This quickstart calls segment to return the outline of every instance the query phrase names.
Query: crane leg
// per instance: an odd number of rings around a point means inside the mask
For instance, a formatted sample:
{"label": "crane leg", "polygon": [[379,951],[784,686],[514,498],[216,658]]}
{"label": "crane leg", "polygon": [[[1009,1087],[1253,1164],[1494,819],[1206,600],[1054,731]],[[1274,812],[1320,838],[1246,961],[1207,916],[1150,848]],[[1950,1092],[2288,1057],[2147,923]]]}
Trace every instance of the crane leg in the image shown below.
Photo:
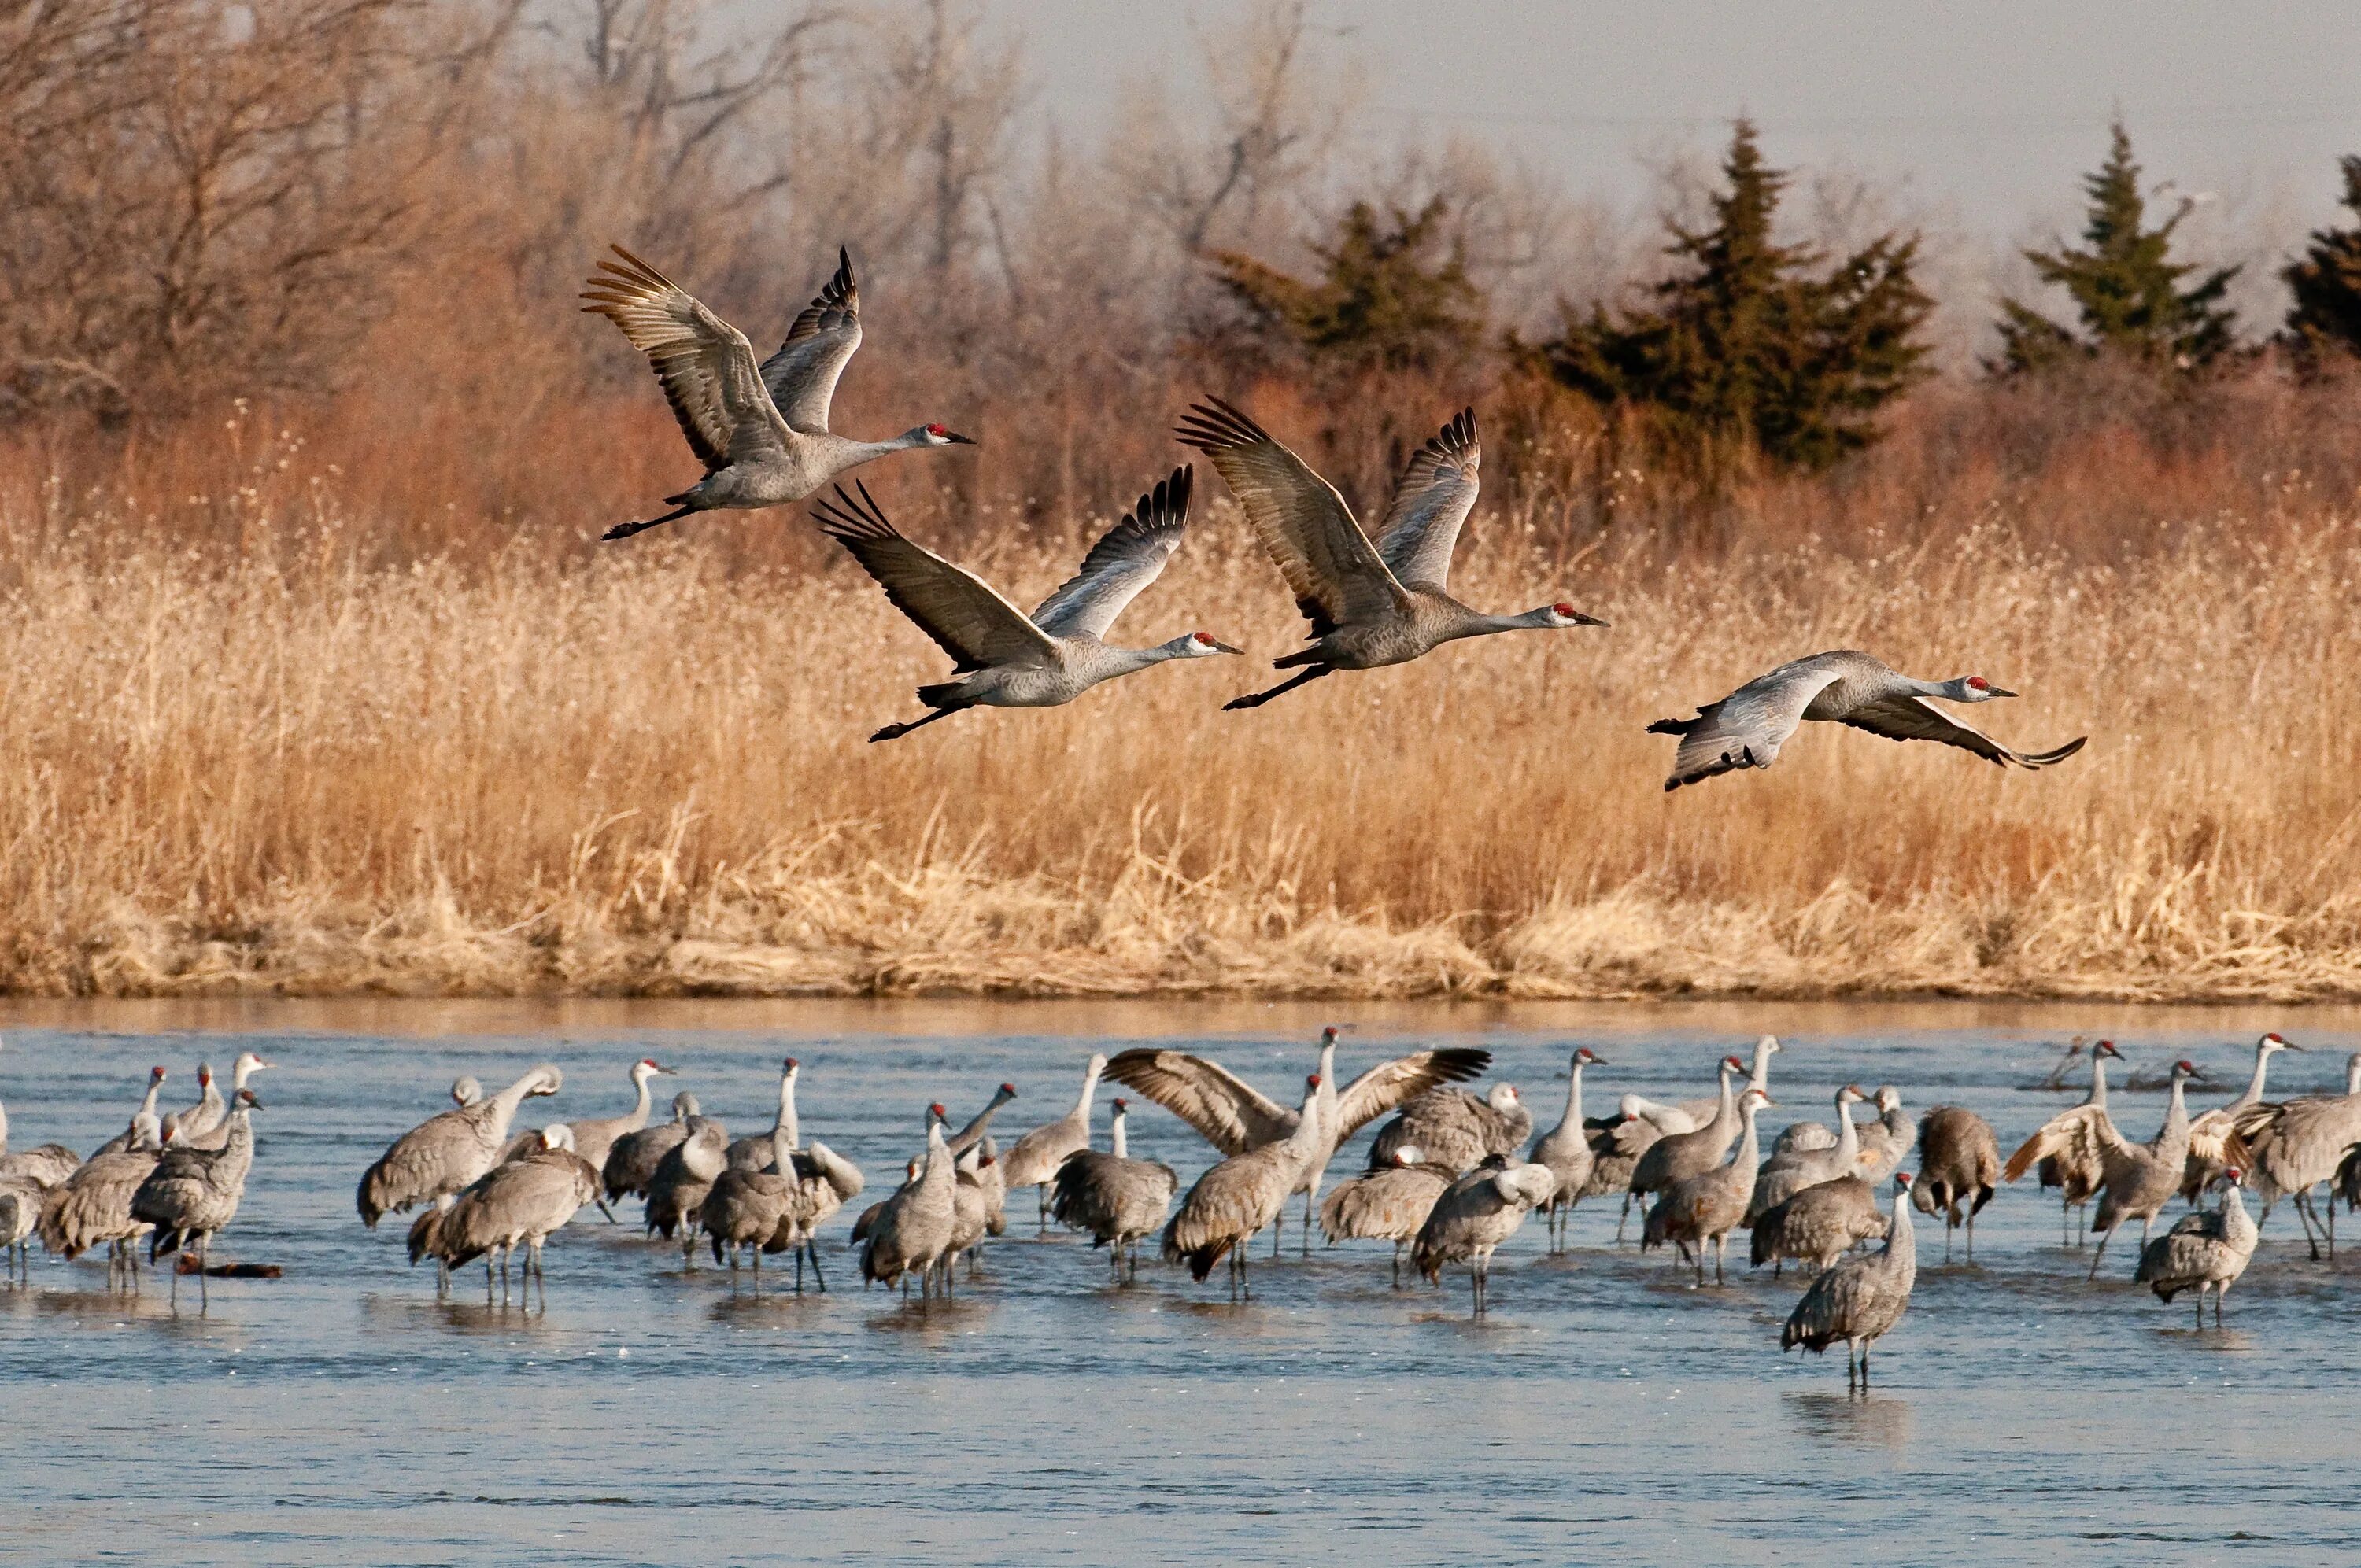
{"label": "crane leg", "polygon": [[815,1243],[807,1238],[806,1245],[818,1288],[822,1293],[828,1290]]}
{"label": "crane leg", "polygon": [[2097,1247],[2093,1253],[2086,1281],[2094,1280],[2107,1243],[2112,1237],[2112,1230],[2101,1233]]}
{"label": "crane leg", "polygon": [[1047,1184],[1037,1186],[1037,1236],[1046,1236],[1047,1205]]}
{"label": "crane leg", "polygon": [[895,723],[883,727],[869,737],[869,740],[873,743],[898,739],[917,729],[963,710],[960,706],[936,709],[920,719]]}
{"label": "crane leg", "polygon": [[1274,1243],[1271,1255],[1275,1260],[1280,1254],[1284,1219],[1283,1204],[1281,1210],[1274,1215],[1272,1223]]}
{"label": "crane leg", "polygon": [[2333,1190],[2324,1207],[2324,1225],[2328,1241],[2327,1253],[2328,1259],[2333,1265],[2335,1255],[2335,1244],[2334,1221],[2335,1201]]}
{"label": "crane leg", "polygon": [[601,535],[602,542],[620,540],[691,514],[698,509],[683,505],[673,511],[651,520],[627,522],[613,526]]}
{"label": "crane leg", "polygon": [[1725,1286],[1725,1265],[1727,1247],[1727,1233],[1716,1239],[1716,1283],[1718,1288]]}
{"label": "crane leg", "polygon": [[1973,1263],[1973,1234],[1974,1214],[1971,1209],[1965,1221],[1965,1230],[1966,1261],[1971,1267]]}
{"label": "crane leg", "polygon": [[198,1250],[198,1276],[200,1283],[200,1308],[201,1315],[209,1310],[209,1297],[208,1272],[210,1234],[201,1239]]}
{"label": "crane leg", "polygon": [[1314,1192],[1307,1188],[1304,1203],[1304,1212],[1302,1217],[1301,1255],[1308,1259],[1311,1250],[1310,1243],[1312,1232]]}
{"label": "crane leg", "polygon": [[1620,1245],[1624,1244],[1626,1228],[1632,1203],[1632,1194],[1628,1189],[1623,1197],[1615,1239],[1616,1245]]}
{"label": "crane leg", "polygon": [[1309,668],[1274,687],[1235,699],[1224,705],[1224,711],[1242,710],[1255,708],[1291,690],[1333,673],[1334,666],[1318,665]]}

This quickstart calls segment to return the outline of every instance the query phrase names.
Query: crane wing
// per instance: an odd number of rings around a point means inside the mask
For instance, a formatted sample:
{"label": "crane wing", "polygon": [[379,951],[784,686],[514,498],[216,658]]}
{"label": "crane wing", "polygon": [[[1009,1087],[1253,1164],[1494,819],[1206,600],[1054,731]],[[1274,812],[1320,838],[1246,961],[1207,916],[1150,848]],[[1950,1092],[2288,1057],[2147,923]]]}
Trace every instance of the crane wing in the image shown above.
{"label": "crane wing", "polygon": [[1400,582],[1444,591],[1458,534],[1477,497],[1480,448],[1473,408],[1463,411],[1410,458],[1378,528],[1378,553]]}
{"label": "crane wing", "polygon": [[1194,473],[1183,466],[1141,498],[1132,510],[1093,545],[1076,575],[1062,585],[1035,610],[1033,621],[1052,635],[1103,637],[1129,603],[1159,576],[1183,540]]}
{"label": "crane wing", "polygon": [[643,260],[615,245],[620,262],[602,259],[581,298],[594,302],[583,310],[609,319],[650,362],[693,452],[710,472],[733,462],[784,453],[783,428],[744,335]]}
{"label": "crane wing", "polygon": [[1175,431],[1182,444],[1204,452],[1238,499],[1268,554],[1283,576],[1317,638],[1349,621],[1378,620],[1406,610],[1409,601],[1401,585],[1357,524],[1340,494],[1290,450],[1229,403],[1211,397],[1194,406]]}
{"label": "crane wing", "polygon": [[1913,694],[1869,704],[1843,716],[1841,723],[1896,740],[1927,740],[1958,747],[2003,767],[2012,764],[2030,770],[2051,765],[2075,754],[2086,744],[2087,736],[2046,751],[2026,754],[2009,749],[1935,707],[1929,700]]}
{"label": "crane wing", "polygon": [[1648,727],[1649,732],[1678,735],[1682,740],[1664,787],[1667,792],[1731,771],[1771,765],[1815,698],[1844,673],[1821,655],[1782,666],[1741,686],[1728,696],[1700,708],[1694,719],[1662,719]]}
{"label": "crane wing", "polygon": [[1489,1068],[1491,1053],[1479,1049],[1447,1047],[1419,1052],[1379,1064],[1367,1071],[1339,1091],[1337,1107],[1340,1127],[1330,1130],[1338,1143],[1374,1119],[1433,1089],[1476,1079]]}
{"label": "crane wing", "polygon": [[884,590],[890,601],[952,658],[961,673],[996,665],[1049,662],[1057,657],[1054,641],[1013,605],[979,578],[899,534],[862,485],[858,501],[837,486],[834,501],[821,500],[812,512],[822,532],[844,545]]}
{"label": "crane wing", "polygon": [[2063,1155],[2096,1162],[2106,1149],[2123,1153],[2131,1147],[2114,1127],[2104,1108],[2085,1104],[2064,1113],[2045,1124],[2012,1154],[2003,1170],[2004,1180],[2014,1182],[2043,1159]]}
{"label": "crane wing", "polygon": [[796,317],[779,348],[761,366],[761,378],[782,417],[791,428],[806,433],[826,433],[832,395],[842,372],[862,341],[858,285],[845,247],[840,247],[840,268],[806,309]]}
{"label": "crane wing", "polygon": [[2245,1167],[2249,1157],[2247,1146],[2235,1130],[2234,1113],[2226,1108],[2217,1108],[2207,1112],[2190,1124],[2189,1157],[2191,1160],[2213,1165]]}
{"label": "crane wing", "polygon": [[1224,1155],[1234,1156],[1284,1138],[1296,1128],[1297,1112],[1279,1105],[1213,1061],[1180,1051],[1137,1048],[1118,1053],[1109,1062],[1104,1076],[1137,1091],[1189,1124]]}

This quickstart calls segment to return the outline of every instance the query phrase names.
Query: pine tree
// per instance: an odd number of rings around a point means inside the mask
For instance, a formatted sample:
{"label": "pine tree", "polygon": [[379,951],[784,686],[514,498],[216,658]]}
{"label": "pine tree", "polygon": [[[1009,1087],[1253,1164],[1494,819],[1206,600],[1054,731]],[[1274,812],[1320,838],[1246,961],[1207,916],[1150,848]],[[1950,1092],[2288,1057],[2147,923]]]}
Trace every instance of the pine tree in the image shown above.
{"label": "pine tree", "polygon": [[1654,289],[1652,308],[1571,317],[1543,353],[1557,380],[1597,402],[1640,411],[1663,443],[1689,449],[1714,469],[1749,450],[1785,465],[1821,467],[1877,438],[1876,412],[1922,376],[1927,347],[1918,334],[1933,304],[1915,281],[1917,238],[1888,234],[1820,275],[1824,256],[1806,247],[1779,245],[1773,236],[1775,213],[1788,175],[1764,164],[1752,124],[1741,120],[1722,168],[1728,187],[1713,198],[1711,225],[1695,231],[1673,224],[1667,253],[1682,265]]}
{"label": "pine tree", "polygon": [[2238,267],[2216,269],[2189,289],[2180,284],[2197,267],[2170,260],[2170,238],[2195,203],[2185,197],[2164,223],[2148,229],[2138,166],[2125,128],[2119,120],[2112,126],[2110,153],[2104,164],[2083,181],[2089,206],[2081,249],[2059,241],[2052,249],[2024,252],[2043,282],[2065,288],[2078,310],[2079,333],[2012,298],[2002,301],[2002,356],[1986,367],[1998,375],[2037,371],[2070,357],[2113,353],[2183,370],[2207,365],[2235,346],[2234,310],[2221,303]]}
{"label": "pine tree", "polygon": [[1331,244],[1312,247],[1323,268],[1318,282],[1305,282],[1237,253],[1217,253],[1213,258],[1223,286],[1266,334],[1293,343],[1314,360],[1349,367],[1424,368],[1483,334],[1485,315],[1484,296],[1467,276],[1463,247],[1455,238],[1445,243],[1446,203],[1438,196],[1415,214],[1389,207],[1382,217],[1368,203],[1356,203],[1345,215]]}
{"label": "pine tree", "polygon": [[[2314,230],[2303,257],[2283,269],[2282,276],[2294,294],[2294,302],[2287,318],[2287,338],[2301,360],[2317,367],[2331,353],[2361,356],[2361,226]],[[2361,157],[2348,156],[2339,159],[2345,183],[2342,205],[2361,219]]]}

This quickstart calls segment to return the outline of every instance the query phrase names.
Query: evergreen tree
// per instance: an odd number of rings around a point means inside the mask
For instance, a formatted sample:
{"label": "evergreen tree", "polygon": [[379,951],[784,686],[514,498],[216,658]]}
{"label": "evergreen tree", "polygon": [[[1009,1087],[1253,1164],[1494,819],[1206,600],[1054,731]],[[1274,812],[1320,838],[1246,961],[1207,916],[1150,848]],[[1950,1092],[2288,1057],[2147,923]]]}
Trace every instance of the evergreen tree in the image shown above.
{"label": "evergreen tree", "polygon": [[[2314,230],[2303,258],[2289,265],[2281,273],[2295,297],[2287,319],[2287,337],[2301,359],[2316,367],[2331,352],[2361,356],[2361,226]],[[2361,219],[2361,157],[2348,156],[2339,159],[2345,183],[2342,205]]]}
{"label": "evergreen tree", "polygon": [[1300,346],[1312,359],[1352,367],[1422,368],[1482,334],[1485,316],[1483,296],[1466,274],[1463,247],[1456,238],[1445,239],[1446,203],[1438,196],[1414,214],[1390,206],[1382,217],[1368,203],[1356,203],[1345,214],[1332,243],[1312,247],[1323,269],[1318,282],[1305,282],[1237,253],[1217,253],[1213,258],[1223,286],[1264,332]]}
{"label": "evergreen tree", "polygon": [[1823,256],[1809,247],[1777,244],[1773,225],[1787,175],[1764,164],[1752,124],[1741,120],[1722,170],[1729,185],[1713,198],[1711,225],[1694,231],[1672,224],[1668,251],[1682,266],[1654,289],[1651,308],[1567,317],[1559,336],[1543,348],[1551,370],[1563,384],[1599,403],[1639,411],[1664,442],[1700,453],[1716,467],[1745,450],[1784,464],[1820,467],[1877,438],[1876,412],[1925,373],[1920,332],[1933,303],[1915,281],[1917,238],[1888,234],[1822,274]]}
{"label": "evergreen tree", "polygon": [[2185,197],[2164,223],[2147,229],[2136,161],[2125,128],[2119,120],[2112,126],[2110,156],[2084,182],[2089,206],[2081,249],[2065,245],[2024,253],[2043,282],[2065,288],[2078,310],[2079,332],[2011,298],[2002,301],[2002,356],[1986,367],[1998,375],[2036,371],[2074,356],[2092,356],[2107,351],[2183,370],[2207,365],[2235,346],[2235,312],[2221,302],[2238,268],[2218,269],[2187,290],[2180,283],[2197,268],[2170,260],[2170,237],[2194,204]]}

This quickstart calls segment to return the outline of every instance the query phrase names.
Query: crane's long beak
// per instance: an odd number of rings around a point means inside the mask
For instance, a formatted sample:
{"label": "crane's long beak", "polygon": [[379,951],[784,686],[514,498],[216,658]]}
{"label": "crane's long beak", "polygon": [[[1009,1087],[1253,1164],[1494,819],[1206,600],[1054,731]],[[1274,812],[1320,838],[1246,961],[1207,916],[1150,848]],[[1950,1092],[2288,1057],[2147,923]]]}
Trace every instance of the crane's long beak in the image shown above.
{"label": "crane's long beak", "polygon": [[1991,685],[1988,689],[1989,696],[1994,698],[2008,698],[2016,697],[2019,694],[2010,690]]}
{"label": "crane's long beak", "polygon": [[1606,620],[1577,611],[1571,618],[1576,625],[1607,628],[1612,624]]}
{"label": "crane's long beak", "polygon": [[1246,651],[1242,649],[1216,641],[1212,645],[1215,652],[1222,653],[1244,656]]}
{"label": "crane's long beak", "polygon": [[973,439],[955,432],[945,431],[944,439],[950,444],[981,444]]}

